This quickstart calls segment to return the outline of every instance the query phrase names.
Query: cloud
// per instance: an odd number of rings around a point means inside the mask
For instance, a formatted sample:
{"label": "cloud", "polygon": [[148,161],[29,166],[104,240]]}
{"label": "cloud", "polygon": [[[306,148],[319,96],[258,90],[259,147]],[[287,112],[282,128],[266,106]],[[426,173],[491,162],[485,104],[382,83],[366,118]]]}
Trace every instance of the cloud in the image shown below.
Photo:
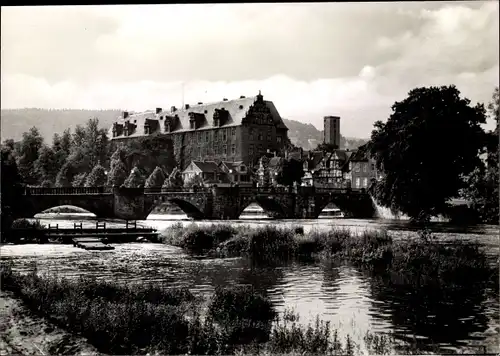
{"label": "cloud", "polygon": [[374,121],[387,118],[392,103],[405,97],[409,90],[417,86],[454,84],[474,102],[488,101],[499,76],[499,37],[498,2],[475,2],[469,3],[355,3],[182,5],[8,8],[2,11],[2,107],[126,108],[132,110],[182,104],[182,82],[186,82],[183,96],[186,103],[203,102],[256,94],[260,88],[267,99],[274,101],[283,117],[312,123],[321,129],[323,115],[337,114],[342,117],[342,131],[349,136],[369,136]]}

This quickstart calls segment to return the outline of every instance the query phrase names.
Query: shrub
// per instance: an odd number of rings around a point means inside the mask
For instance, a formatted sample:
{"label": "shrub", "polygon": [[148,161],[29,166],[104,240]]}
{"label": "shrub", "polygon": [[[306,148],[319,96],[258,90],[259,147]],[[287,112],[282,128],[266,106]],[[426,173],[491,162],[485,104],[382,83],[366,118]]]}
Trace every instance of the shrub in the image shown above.
{"label": "shrub", "polygon": [[249,235],[249,255],[253,260],[263,262],[268,262],[276,260],[287,260],[292,257],[296,248],[296,243],[292,229],[282,229],[272,226],[266,226],[265,227],[254,229]]}

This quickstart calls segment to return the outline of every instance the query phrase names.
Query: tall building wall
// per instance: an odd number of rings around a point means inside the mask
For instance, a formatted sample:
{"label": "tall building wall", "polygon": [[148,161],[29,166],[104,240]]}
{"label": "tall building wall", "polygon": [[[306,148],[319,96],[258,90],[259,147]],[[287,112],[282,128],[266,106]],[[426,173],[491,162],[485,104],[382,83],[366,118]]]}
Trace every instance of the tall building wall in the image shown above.
{"label": "tall building wall", "polygon": [[333,144],[340,148],[340,117],[336,116],[325,116],[324,119],[324,143],[329,144]]}

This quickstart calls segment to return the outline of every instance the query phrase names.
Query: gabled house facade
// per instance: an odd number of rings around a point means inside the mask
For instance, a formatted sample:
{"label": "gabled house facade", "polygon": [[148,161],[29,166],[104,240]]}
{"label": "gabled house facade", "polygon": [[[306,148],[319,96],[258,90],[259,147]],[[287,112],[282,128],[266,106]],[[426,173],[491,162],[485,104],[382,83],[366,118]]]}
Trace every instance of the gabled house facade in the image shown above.
{"label": "gabled house facade", "polygon": [[375,160],[370,157],[368,151],[367,146],[363,145],[358,148],[352,155],[349,163],[350,179],[352,183],[352,188],[362,188],[367,189],[371,186],[372,182],[381,179],[381,174],[376,167]]}
{"label": "gabled house facade", "polygon": [[229,162],[223,161],[219,163],[220,170],[227,176],[227,180],[229,183],[241,185],[245,186],[248,185],[252,185],[251,176],[252,173],[250,168],[242,161],[236,162]]}
{"label": "gabled house facade", "polygon": [[186,182],[192,179],[196,176],[200,176],[204,182],[208,183],[212,183],[219,182],[225,178],[225,173],[221,170],[216,162],[212,161],[191,161],[191,163],[182,171],[183,181]]}
{"label": "gabled house facade", "polygon": [[303,185],[311,186],[337,188],[343,188],[349,186],[349,159],[352,152],[338,149],[331,152],[311,152],[308,159],[303,163],[304,170]]}

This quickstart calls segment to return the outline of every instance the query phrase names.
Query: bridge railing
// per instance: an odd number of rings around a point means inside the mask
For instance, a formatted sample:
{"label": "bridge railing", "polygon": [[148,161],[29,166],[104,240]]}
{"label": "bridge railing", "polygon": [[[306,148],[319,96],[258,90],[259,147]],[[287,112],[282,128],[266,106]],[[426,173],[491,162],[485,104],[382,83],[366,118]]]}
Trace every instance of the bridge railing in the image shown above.
{"label": "bridge railing", "polygon": [[[302,194],[314,194],[337,193],[343,194],[354,193],[364,193],[368,191],[362,188],[351,188],[309,187],[277,187],[273,186],[267,187],[239,187],[222,188],[230,192],[238,193],[257,194],[295,193]],[[31,187],[27,187],[23,190],[25,195],[81,195],[104,194],[109,194],[113,193],[114,187],[104,186],[102,187],[59,187],[53,188]],[[138,194],[141,193],[148,194],[194,192],[194,193],[211,192],[211,187],[177,187],[175,188],[118,188],[121,190],[134,191]]]}
{"label": "bridge railing", "polygon": [[26,187],[24,191],[24,195],[82,195],[99,194],[112,193],[112,187],[106,187],[57,187],[53,188],[37,187]]}

